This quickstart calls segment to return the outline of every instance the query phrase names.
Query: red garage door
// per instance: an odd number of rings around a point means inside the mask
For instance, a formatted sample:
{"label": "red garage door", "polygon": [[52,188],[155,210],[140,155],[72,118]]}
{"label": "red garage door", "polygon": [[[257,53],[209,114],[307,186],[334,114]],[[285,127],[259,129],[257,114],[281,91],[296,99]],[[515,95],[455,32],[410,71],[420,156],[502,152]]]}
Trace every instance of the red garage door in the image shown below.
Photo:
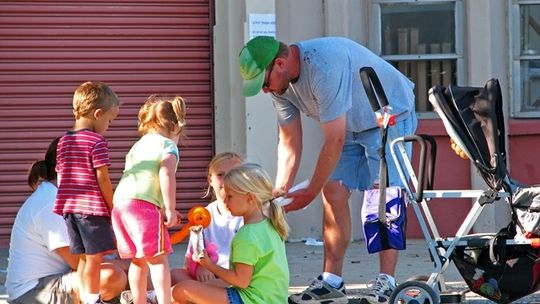
{"label": "red garage door", "polygon": [[180,94],[187,99],[187,139],[180,148],[181,159],[177,176],[177,206],[184,211],[203,202],[200,198],[206,184],[205,169],[213,153],[212,52],[213,0],[114,1],[0,1],[0,244],[6,244],[16,212],[30,192],[26,182],[27,170],[32,162],[42,157],[50,141],[73,126],[71,102],[73,92],[80,83],[89,80],[100,80],[111,86],[119,95],[121,102],[120,114],[105,134],[111,148],[113,185],[117,183],[123,168],[123,158],[137,138],[137,112],[145,98],[152,93]]}

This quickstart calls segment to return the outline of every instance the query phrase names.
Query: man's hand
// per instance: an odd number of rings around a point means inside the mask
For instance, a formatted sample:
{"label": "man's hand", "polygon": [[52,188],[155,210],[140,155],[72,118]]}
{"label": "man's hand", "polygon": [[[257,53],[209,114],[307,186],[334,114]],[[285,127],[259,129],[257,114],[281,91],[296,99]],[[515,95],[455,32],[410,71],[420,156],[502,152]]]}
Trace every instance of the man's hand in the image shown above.
{"label": "man's hand", "polygon": [[284,196],[287,198],[291,198],[294,200],[289,204],[288,204],[283,207],[285,211],[286,212],[293,211],[305,208],[307,206],[311,203],[316,196],[316,194],[314,195],[306,189],[301,189],[296,191],[289,193]]}

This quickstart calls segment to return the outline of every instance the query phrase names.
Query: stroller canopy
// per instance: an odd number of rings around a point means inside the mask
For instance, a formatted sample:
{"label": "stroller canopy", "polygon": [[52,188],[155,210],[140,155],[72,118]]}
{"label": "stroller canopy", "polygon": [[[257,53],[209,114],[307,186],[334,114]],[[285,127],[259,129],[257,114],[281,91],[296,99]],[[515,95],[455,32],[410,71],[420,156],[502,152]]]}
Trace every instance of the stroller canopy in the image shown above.
{"label": "stroller canopy", "polygon": [[484,87],[460,87],[451,85],[447,88],[440,86],[436,86],[430,89],[430,101],[443,121],[446,131],[474,163],[483,179],[491,189],[498,191],[502,188],[507,189],[508,174],[506,164],[505,135],[501,90],[497,79],[490,79]]}

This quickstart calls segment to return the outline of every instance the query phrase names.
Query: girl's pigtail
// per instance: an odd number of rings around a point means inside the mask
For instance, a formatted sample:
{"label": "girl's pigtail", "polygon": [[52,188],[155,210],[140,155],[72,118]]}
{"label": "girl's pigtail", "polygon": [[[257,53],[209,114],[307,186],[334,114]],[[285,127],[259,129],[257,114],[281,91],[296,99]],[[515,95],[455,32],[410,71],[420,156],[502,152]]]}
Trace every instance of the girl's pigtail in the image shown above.
{"label": "girl's pigtail", "polygon": [[270,206],[269,207],[269,214],[268,216],[270,221],[284,242],[287,238],[289,233],[289,226],[285,219],[284,211],[280,205],[276,203],[275,199],[271,199],[269,202]]}
{"label": "girl's pigtail", "polygon": [[185,124],[185,119],[186,107],[185,100],[180,96],[175,96],[173,100],[171,102],[173,106],[173,111],[174,111],[178,121],[178,126],[182,129],[184,128]]}

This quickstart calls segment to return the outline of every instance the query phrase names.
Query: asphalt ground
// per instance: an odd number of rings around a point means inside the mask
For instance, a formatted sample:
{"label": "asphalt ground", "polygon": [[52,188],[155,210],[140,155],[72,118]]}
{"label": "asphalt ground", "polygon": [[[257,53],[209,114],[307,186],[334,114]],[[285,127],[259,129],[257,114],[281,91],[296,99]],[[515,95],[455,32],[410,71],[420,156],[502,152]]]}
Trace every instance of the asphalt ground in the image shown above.
{"label": "asphalt ground", "polygon": [[[378,273],[378,256],[368,254],[364,242],[360,241],[351,243],[346,253],[343,277],[346,284],[349,303],[362,303],[361,298],[368,291],[368,282],[374,280]],[[310,240],[306,242],[286,243],[290,274],[290,284],[289,293],[301,292],[310,282],[310,280],[318,276],[322,270],[323,250],[322,243],[316,240]],[[426,276],[434,272],[434,266],[428,253],[426,240],[420,239],[408,239],[407,244],[407,249],[401,252],[396,272],[397,283],[401,283],[414,276]],[[492,302],[471,292],[467,292],[466,284],[452,263],[444,273],[447,288],[454,293],[463,293],[462,303],[472,303],[476,304]],[[7,266],[8,249],[3,247],[0,251],[0,303],[7,303],[4,286]],[[174,251],[169,260],[172,267],[182,267],[186,244],[174,245]],[[513,303],[540,303],[540,293],[536,293],[521,299]]]}

